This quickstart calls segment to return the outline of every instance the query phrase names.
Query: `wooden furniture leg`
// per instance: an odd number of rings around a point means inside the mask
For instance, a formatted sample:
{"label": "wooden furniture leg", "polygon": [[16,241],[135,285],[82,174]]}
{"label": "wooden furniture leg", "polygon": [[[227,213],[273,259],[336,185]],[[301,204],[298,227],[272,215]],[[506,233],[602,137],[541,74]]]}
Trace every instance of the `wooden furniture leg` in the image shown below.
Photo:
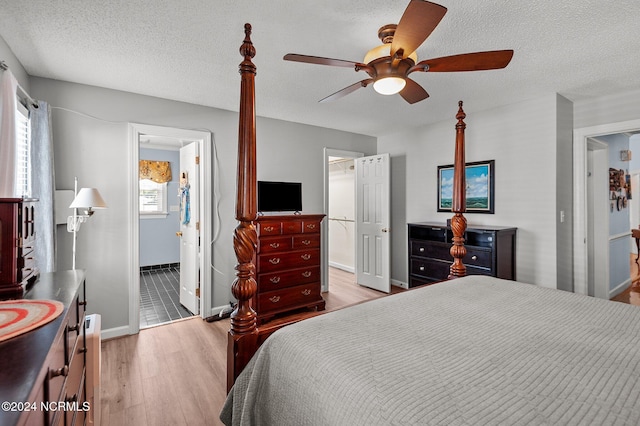
{"label": "wooden furniture leg", "polygon": [[463,258],[466,254],[466,249],[464,245],[464,236],[467,226],[467,222],[463,214],[466,210],[466,190],[465,167],[465,131],[466,125],[463,120],[466,116],[462,108],[463,102],[459,100],[459,109],[457,115],[455,151],[452,209],[454,215],[451,220],[451,228],[453,235],[453,244],[449,251],[453,257],[453,262],[450,268],[450,273],[447,279],[452,279],[466,275],[466,268],[462,261]]}

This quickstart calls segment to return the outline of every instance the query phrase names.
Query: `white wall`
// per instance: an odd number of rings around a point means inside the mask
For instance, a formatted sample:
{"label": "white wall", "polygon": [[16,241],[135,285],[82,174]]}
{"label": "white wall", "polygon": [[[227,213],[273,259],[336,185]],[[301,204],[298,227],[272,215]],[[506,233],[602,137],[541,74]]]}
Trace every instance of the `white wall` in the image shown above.
{"label": "white wall", "polygon": [[8,66],[12,73],[16,78],[21,87],[31,94],[30,91],[30,81],[29,77],[21,63],[17,59],[2,37],[0,37],[0,60],[4,61]]}
{"label": "white wall", "polygon": [[625,92],[597,98],[593,98],[576,101],[574,103],[574,128],[577,129],[632,120],[636,120],[640,118],[640,89],[633,92]]}
{"label": "white wall", "polygon": [[[466,162],[495,160],[495,214],[466,214],[468,224],[510,226],[518,227],[516,266],[518,280],[553,288],[557,287],[557,186],[561,186],[563,192],[570,192],[571,180],[557,182],[558,139],[558,116],[568,117],[566,110],[570,103],[562,101],[553,93],[533,100],[468,115],[466,119]],[[437,212],[437,166],[453,163],[457,104],[451,104],[451,120],[385,137],[378,138],[378,151],[391,153],[393,190],[392,197],[392,279],[407,282],[407,246],[406,223],[424,221],[445,222],[452,214]],[[571,230],[570,216],[562,225]]]}
{"label": "white wall", "polygon": [[[72,189],[74,176],[78,176],[81,186],[94,186],[99,188],[110,208],[95,214],[78,235],[77,267],[87,269],[88,311],[102,314],[103,328],[112,329],[128,325],[128,270],[130,261],[128,192],[130,185],[128,178],[129,157],[128,122],[189,129],[208,129],[213,132],[218,160],[217,176],[220,187],[219,197],[212,207],[218,206],[221,220],[213,250],[213,285],[212,306],[226,305],[231,298],[230,288],[235,276],[236,259],[232,246],[233,230],[237,223],[235,219],[235,198],[238,126],[238,114],[234,112],[100,88],[32,77],[32,96],[49,102],[54,108],[52,114],[56,171],[56,188]],[[372,154],[376,153],[376,139],[371,137],[265,118],[257,118],[258,159],[257,172],[259,180],[301,181],[303,185],[303,208],[305,212],[323,212],[323,147],[356,151]],[[70,268],[71,241],[66,232],[59,232],[59,269]],[[81,115],[58,108],[72,109],[86,115]]]}

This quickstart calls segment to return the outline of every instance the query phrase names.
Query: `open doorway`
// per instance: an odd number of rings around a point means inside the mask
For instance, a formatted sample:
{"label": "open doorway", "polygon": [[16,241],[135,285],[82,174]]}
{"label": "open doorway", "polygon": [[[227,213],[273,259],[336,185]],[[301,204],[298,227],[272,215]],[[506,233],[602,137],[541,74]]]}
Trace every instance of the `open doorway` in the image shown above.
{"label": "open doorway", "polygon": [[[212,211],[203,207],[211,204],[211,134],[207,132],[136,124],[130,124],[131,156],[131,199],[131,262],[130,266],[131,284],[129,291],[130,311],[129,324],[130,334],[136,334],[141,327],[151,326],[194,315],[205,318],[211,315],[211,257]],[[149,160],[146,166],[170,170],[171,180],[160,186],[156,185],[147,190],[141,191],[141,174],[147,173],[141,169],[140,160]],[[157,290],[156,300],[151,300],[152,294],[144,295],[145,285],[151,285],[150,291]],[[152,275],[152,282],[146,282],[146,277]]]}
{"label": "open doorway", "polygon": [[324,211],[327,217],[323,222],[322,242],[323,252],[323,269],[322,292],[328,292],[332,282],[341,285],[355,284],[355,185],[354,158],[364,157],[363,153],[325,148],[324,158],[325,184]]}
{"label": "open doorway", "polygon": [[194,262],[184,261],[182,227],[184,221],[191,218],[190,210],[193,203],[197,204],[197,196],[187,204],[183,192],[188,190],[189,183],[184,177],[186,166],[182,153],[186,146],[197,142],[151,135],[141,135],[139,142],[140,165],[139,170],[139,232],[140,238],[139,251],[140,273],[140,328],[145,328],[193,316],[199,314],[199,304],[196,297],[190,297],[184,287],[198,286],[199,267]]}
{"label": "open doorway", "polygon": [[[574,131],[574,265],[574,292],[584,294],[589,294],[599,298],[608,299],[617,294],[622,286],[617,283],[622,281],[612,272],[629,271],[628,255],[618,255],[617,247],[622,246],[621,252],[628,252],[631,236],[629,219],[623,226],[624,230],[613,229],[610,236],[610,216],[614,210],[618,210],[618,200],[614,204],[608,185],[608,170],[611,159],[620,157],[619,148],[609,150],[609,144],[602,144],[603,136],[630,133],[636,133],[640,126],[640,119],[579,129]],[[596,179],[605,189],[598,189],[588,181],[597,173],[606,173],[604,178]],[[611,249],[616,249],[616,254],[612,255]],[[599,231],[602,237],[596,236]],[[625,209],[624,204],[619,208]]]}

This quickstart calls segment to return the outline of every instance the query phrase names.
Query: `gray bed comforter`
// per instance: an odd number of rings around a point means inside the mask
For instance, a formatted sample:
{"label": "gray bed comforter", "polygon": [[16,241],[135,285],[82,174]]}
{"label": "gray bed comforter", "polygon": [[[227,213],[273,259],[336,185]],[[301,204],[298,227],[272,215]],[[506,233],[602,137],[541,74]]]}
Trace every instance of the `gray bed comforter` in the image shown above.
{"label": "gray bed comforter", "polygon": [[470,276],[379,299],[310,319],[281,329],[267,340],[238,379],[230,393],[221,414],[222,421],[227,425],[520,425],[636,425],[640,424],[640,308],[516,282],[481,276]]}

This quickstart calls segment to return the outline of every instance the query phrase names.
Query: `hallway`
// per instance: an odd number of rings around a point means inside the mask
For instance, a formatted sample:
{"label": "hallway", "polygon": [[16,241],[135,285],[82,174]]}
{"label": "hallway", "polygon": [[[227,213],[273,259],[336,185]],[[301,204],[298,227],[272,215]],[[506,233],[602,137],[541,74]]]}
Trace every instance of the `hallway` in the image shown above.
{"label": "hallway", "polygon": [[637,306],[640,306],[640,279],[639,266],[636,262],[636,255],[631,253],[630,259],[631,271],[631,275],[632,285],[627,289],[610,300],[615,301],[626,303]]}

